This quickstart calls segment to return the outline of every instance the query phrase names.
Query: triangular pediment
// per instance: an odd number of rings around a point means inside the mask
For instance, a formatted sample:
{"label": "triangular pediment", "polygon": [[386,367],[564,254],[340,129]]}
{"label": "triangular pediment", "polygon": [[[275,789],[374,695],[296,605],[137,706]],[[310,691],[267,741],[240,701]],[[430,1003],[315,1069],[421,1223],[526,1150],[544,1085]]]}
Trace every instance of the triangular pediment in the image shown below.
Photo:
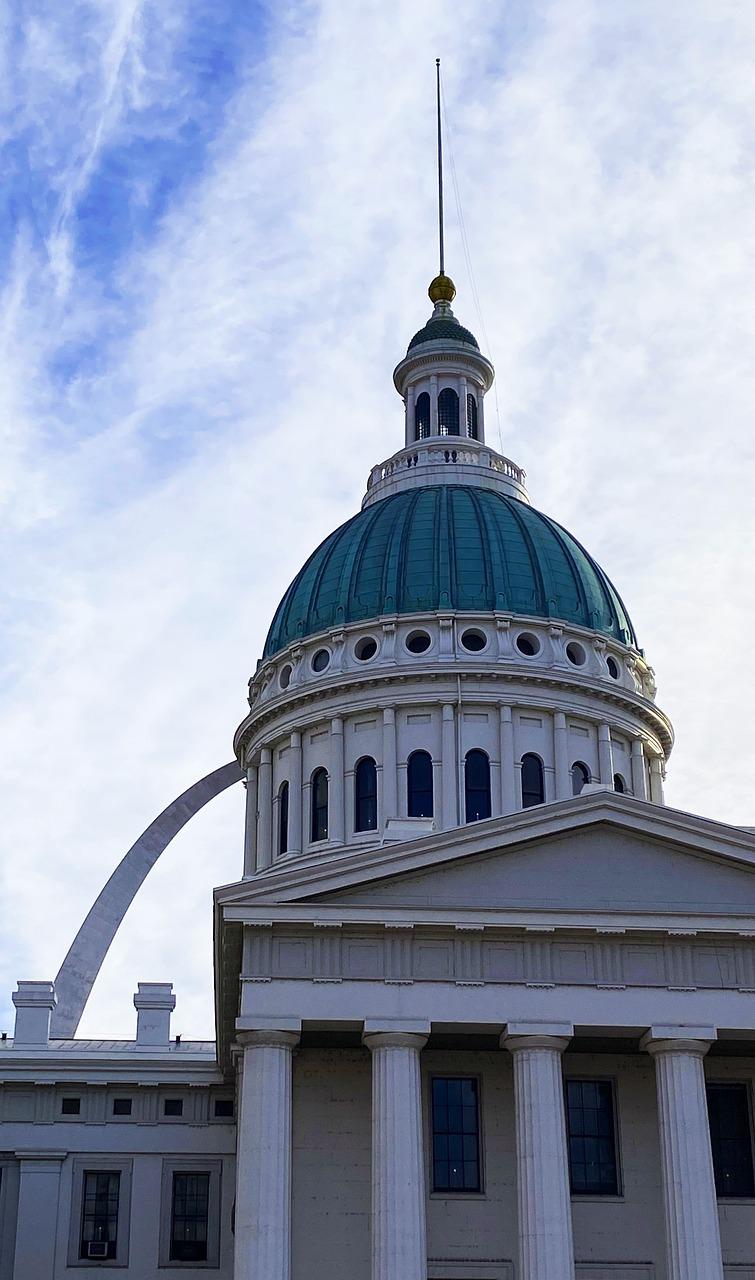
{"label": "triangular pediment", "polygon": [[238,920],[246,907],[256,911],[277,905],[325,908],[460,912],[537,911],[567,913],[673,914],[755,918],[755,838],[752,833],[671,810],[608,794],[551,805],[434,835],[402,845],[357,853],[339,852],[315,862],[282,865],[243,884],[216,891],[217,900],[227,919],[229,910]]}

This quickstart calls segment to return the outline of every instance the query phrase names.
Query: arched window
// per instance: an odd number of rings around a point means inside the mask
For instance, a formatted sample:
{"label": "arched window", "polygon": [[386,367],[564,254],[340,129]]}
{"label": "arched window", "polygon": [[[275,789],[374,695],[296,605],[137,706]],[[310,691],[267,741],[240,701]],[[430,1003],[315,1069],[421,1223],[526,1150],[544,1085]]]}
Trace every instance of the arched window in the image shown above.
{"label": "arched window", "polygon": [[478,440],[478,410],[476,397],[471,393],[467,393],[467,434],[469,438]]}
{"label": "arched window", "polygon": [[355,831],[372,831],[377,829],[377,773],[375,761],[369,757],[363,757],[356,765],[354,781],[355,787]]}
{"label": "arched window", "polygon": [[279,855],[284,855],[288,849],[288,829],[289,807],[289,785],[288,781],[284,781],[279,788],[278,797],[278,849]]}
{"label": "arched window", "polygon": [[522,756],[521,769],[522,801],[523,808],[534,806],[544,802],[544,774],[542,762],[538,756],[529,753]]}
{"label": "arched window", "polygon": [[325,768],[318,768],[313,774],[311,780],[311,838],[313,842],[328,839],[328,777]]}
{"label": "arched window", "polygon": [[440,436],[459,435],[459,399],[455,390],[447,387],[441,391],[438,400],[438,428]]}
{"label": "arched window", "polygon": [[571,768],[572,793],[575,796],[579,795],[586,784],[590,782],[591,778],[589,770],[585,764],[580,761],[575,761]]}
{"label": "arched window", "polygon": [[415,440],[423,439],[428,437],[430,433],[430,413],[431,409],[430,400],[430,395],[426,392],[422,392],[417,398],[415,406],[415,426],[414,436]]}
{"label": "arched window", "polygon": [[433,817],[433,784],[432,761],[430,756],[426,751],[417,750],[410,755],[407,764],[407,812],[410,817]]}
{"label": "arched window", "polygon": [[465,759],[465,810],[466,822],[471,822],[491,817],[490,765],[488,755],[480,749],[473,749],[468,752]]}
{"label": "arched window", "polygon": [[625,781],[622,775],[618,773],[615,773],[613,778],[614,790],[619,793],[626,793],[627,790]]}

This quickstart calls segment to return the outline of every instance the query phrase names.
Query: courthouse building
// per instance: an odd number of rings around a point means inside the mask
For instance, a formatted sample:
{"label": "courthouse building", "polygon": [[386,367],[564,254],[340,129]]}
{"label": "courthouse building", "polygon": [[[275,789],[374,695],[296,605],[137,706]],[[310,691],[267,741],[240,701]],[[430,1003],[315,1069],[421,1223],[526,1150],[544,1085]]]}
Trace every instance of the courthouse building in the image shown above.
{"label": "courthouse building", "polygon": [[[18,982],[15,1035],[0,1046],[0,1280],[63,1280],[97,1268],[144,1280],[169,1272],[268,1280],[755,1280],[752,1096],[755,1073],[755,834],[664,806],[663,786],[673,727],[656,702],[655,676],[618,591],[576,538],[531,504],[522,470],[486,443],[485,405],[495,372],[473,336],[452,314],[453,283],[443,274],[429,287],[433,311],[393,373],[406,416],[403,447],[371,470],[361,510],[321,543],[283,595],[249,688],[249,708],[235,735],[235,758],[177,798],[127,853],[85,921],[55,981]],[[244,858],[238,881],[214,892],[216,1042],[186,1042],[171,1034],[171,984],[138,983],[134,1041],[79,1040],[76,1026],[102,959],[135,892],[175,831],[221,789],[246,786]]]}

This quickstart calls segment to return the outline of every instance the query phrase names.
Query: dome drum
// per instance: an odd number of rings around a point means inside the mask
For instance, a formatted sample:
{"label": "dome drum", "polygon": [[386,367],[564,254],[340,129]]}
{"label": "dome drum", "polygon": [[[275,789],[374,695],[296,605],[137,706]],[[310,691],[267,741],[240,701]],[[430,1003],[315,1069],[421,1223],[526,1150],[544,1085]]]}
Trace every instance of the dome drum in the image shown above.
{"label": "dome drum", "polygon": [[362,509],[403,489],[442,484],[473,484],[480,488],[490,488],[529,504],[529,499],[525,485],[526,473],[516,464],[488,447],[480,440],[450,437],[436,437],[414,442],[370,470]]}

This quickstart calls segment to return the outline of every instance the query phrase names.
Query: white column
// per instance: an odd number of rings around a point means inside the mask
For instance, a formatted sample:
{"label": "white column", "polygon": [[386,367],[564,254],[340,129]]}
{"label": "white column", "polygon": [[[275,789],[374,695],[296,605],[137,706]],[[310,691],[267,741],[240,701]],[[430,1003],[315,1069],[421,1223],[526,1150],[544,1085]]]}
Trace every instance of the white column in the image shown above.
{"label": "white column", "polygon": [[604,723],[599,725],[598,730],[599,774],[599,779],[602,784],[613,787],[614,783],[613,757],[612,748],[610,726]]}
{"label": "white column", "polygon": [[269,866],[272,860],[272,753],[270,748],[262,748],[258,770],[258,811],[257,834],[257,869],[261,870]]}
{"label": "white column", "polygon": [[430,379],[430,436],[437,436],[438,432],[438,380],[437,375],[433,374]]}
{"label": "white column", "polygon": [[60,1208],[60,1186],[62,1162],[67,1153],[62,1151],[42,1150],[16,1151],[19,1162],[19,1184],[13,1276],[15,1280],[54,1280],[56,1240]]}
{"label": "white column", "polygon": [[384,709],[383,714],[382,785],[379,799],[382,805],[382,825],[385,826],[387,819],[399,816],[398,799],[397,750],[395,715],[394,709]]}
{"label": "white column", "polygon": [[413,384],[407,391],[406,404],[406,420],[405,443],[407,447],[413,443],[415,439],[415,419],[416,389]]}
{"label": "white column", "polygon": [[482,444],[485,440],[484,421],[484,394],[481,390],[477,395],[478,417],[478,438]]}
{"label": "white column", "polygon": [[455,710],[453,704],[445,704],[442,708],[441,764],[442,772],[441,795],[441,821],[443,830],[448,830],[458,825],[458,782],[456,752]]}
{"label": "white column", "polygon": [[631,770],[632,788],[634,796],[642,800],[647,800],[647,787],[643,743],[641,739],[635,737],[631,744]]}
{"label": "white column", "polygon": [[331,721],[330,748],[328,835],[331,843],[340,844],[344,842],[345,823],[344,804],[344,750],[343,719],[335,716]]}
{"label": "white column", "polygon": [[300,732],[292,732],[290,737],[289,760],[289,804],[288,827],[288,850],[290,854],[300,854],[303,848],[302,809],[302,737]]}
{"label": "white column", "polygon": [[553,717],[556,800],[563,800],[572,797],[571,777],[569,763],[568,738],[566,717],[564,713],[557,711]]}
{"label": "white column", "polygon": [[234,1277],[239,1280],[290,1280],[291,1262],[291,1104],[293,1051],[299,1040],[299,1031],[271,1029],[240,1032],[237,1039],[243,1048],[241,1100],[237,1137],[237,1160]]}
{"label": "white column", "polygon": [[[573,1028],[554,1024],[535,1034],[525,1024],[510,1024],[501,1042],[513,1055],[515,1098],[519,1252],[518,1280],[574,1280],[574,1258],[561,1060],[561,1055],[568,1043]],[[559,1030],[568,1034],[550,1034]]]}
{"label": "white column", "polygon": [[718,1216],[704,1080],[703,1058],[716,1034],[713,1028],[652,1027],[640,1044],[655,1060],[666,1236],[667,1280],[724,1280]]}
{"label": "white column", "polygon": [[516,785],[514,747],[514,731],[512,711],[511,706],[504,705],[500,706],[500,736],[502,813],[506,814],[515,812],[518,807],[516,793]]}
{"label": "white column", "polygon": [[420,1064],[420,1053],[427,1040],[429,1023],[406,1023],[418,1030],[396,1030],[377,1023],[365,1022],[363,1041],[372,1052],[372,1165],[371,1280],[427,1280],[426,1219],[425,1215],[426,1193],[423,1152]]}
{"label": "white column", "polygon": [[467,438],[468,431],[467,420],[467,380],[465,376],[461,376],[459,382],[459,429],[461,438]]}
{"label": "white column", "polygon": [[247,768],[246,775],[245,834],[243,873],[244,877],[253,875],[255,868],[255,860],[257,837],[257,768],[251,765]]}
{"label": "white column", "polygon": [[664,803],[663,787],[663,774],[662,761],[660,756],[651,756],[649,764],[650,778],[650,798],[651,802],[661,805]]}

